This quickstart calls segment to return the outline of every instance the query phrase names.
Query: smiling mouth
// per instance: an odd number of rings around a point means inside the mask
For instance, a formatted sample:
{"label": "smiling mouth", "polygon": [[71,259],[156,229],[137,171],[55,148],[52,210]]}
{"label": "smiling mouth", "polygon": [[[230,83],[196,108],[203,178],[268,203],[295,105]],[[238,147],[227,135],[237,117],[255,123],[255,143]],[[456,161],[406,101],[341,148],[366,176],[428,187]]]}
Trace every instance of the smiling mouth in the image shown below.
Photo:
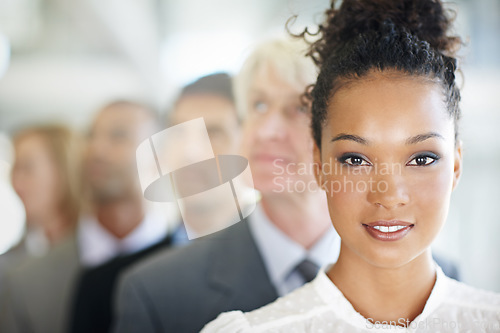
{"label": "smiling mouth", "polygon": [[373,228],[382,232],[386,233],[395,232],[402,229],[409,227],[407,226],[398,225],[396,226],[380,226],[376,225],[378,226],[373,226]]}
{"label": "smiling mouth", "polygon": [[407,222],[395,221],[378,221],[363,225],[370,236],[378,240],[383,241],[395,241],[401,239],[407,235],[415,225]]}

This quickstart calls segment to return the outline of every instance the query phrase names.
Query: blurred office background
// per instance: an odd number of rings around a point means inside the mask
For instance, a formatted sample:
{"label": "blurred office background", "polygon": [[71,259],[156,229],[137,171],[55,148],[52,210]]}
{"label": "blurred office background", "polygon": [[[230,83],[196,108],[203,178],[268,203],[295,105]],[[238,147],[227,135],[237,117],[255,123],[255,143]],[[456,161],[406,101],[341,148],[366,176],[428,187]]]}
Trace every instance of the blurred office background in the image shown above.
{"label": "blurred office background", "polygon": [[[218,71],[236,73],[247,53],[256,42],[284,32],[285,21],[293,14],[299,15],[293,27],[296,31],[321,20],[323,11],[329,4],[329,0],[213,0],[209,1],[199,0],[0,0],[0,35],[0,60],[10,54],[9,65],[0,81],[0,134],[0,172],[0,254],[18,240],[23,230],[24,217],[21,204],[8,185],[12,155],[7,135],[21,126],[56,121],[83,131],[87,127],[95,111],[105,103],[115,98],[130,98],[146,102],[165,112],[181,86],[200,76]],[[475,286],[500,292],[500,210],[497,206],[500,202],[500,137],[498,133],[500,120],[500,0],[460,0],[452,6],[458,10],[457,32],[469,42],[462,52],[465,58],[462,64],[464,73],[462,134],[465,158],[463,178],[453,196],[448,222],[435,244],[435,251],[454,259],[460,266],[463,280]]]}

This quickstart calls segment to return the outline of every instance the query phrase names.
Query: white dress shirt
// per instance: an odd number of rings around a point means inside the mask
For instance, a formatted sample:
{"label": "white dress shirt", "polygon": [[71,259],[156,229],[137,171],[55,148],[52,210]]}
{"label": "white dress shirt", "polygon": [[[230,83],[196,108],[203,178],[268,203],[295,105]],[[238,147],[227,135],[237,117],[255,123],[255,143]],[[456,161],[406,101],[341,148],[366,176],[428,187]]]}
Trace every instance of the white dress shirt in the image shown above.
{"label": "white dress shirt", "polygon": [[474,288],[447,277],[436,263],[436,282],[421,314],[408,324],[402,319],[397,321],[407,324],[407,327],[397,326],[398,322],[394,323],[373,323],[356,311],[338,288],[331,282],[324,270],[320,271],[314,280],[284,297],[280,298],[274,302],[259,309],[246,313],[239,311],[234,311],[221,314],[217,319],[205,326],[201,333],[228,333],[271,332],[275,333],[310,332],[386,332],[390,331],[409,332],[500,332],[500,294]]}
{"label": "white dress shirt", "polygon": [[92,267],[97,266],[119,255],[131,254],[153,245],[166,237],[167,231],[167,222],[159,216],[151,214],[146,214],[142,222],[128,235],[122,239],[118,239],[108,231],[93,217],[88,216],[82,219],[79,224],[77,234],[80,259],[83,266],[88,267]]}
{"label": "white dress shirt", "polygon": [[271,222],[265,214],[261,204],[258,204],[249,219],[249,223],[250,231],[263,258],[266,269],[275,288],[280,297],[303,285],[305,281],[301,274],[295,270],[296,266],[306,258],[315,263],[319,268],[329,263],[336,262],[340,249],[340,238],[332,226],[308,251],[303,247],[290,238]]}

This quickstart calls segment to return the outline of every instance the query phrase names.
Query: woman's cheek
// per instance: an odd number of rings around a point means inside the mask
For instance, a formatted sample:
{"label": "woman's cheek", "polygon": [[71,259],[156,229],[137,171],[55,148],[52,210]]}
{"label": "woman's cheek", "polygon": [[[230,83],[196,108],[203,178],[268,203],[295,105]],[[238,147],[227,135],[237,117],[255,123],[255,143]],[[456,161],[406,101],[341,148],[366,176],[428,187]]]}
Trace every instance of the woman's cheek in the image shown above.
{"label": "woman's cheek", "polygon": [[447,216],[453,179],[452,178],[452,172],[446,172],[446,170],[437,170],[423,179],[413,182],[411,189],[411,203],[416,214],[417,223],[427,225],[427,230],[431,231],[428,238],[434,238],[443,226]]}
{"label": "woman's cheek", "polygon": [[362,211],[363,209],[363,205],[366,201],[368,186],[364,185],[369,185],[363,177],[350,175],[333,175],[335,176],[326,177],[322,185],[324,190],[326,191],[330,212],[331,215],[336,217],[337,219],[341,217],[345,218]]}

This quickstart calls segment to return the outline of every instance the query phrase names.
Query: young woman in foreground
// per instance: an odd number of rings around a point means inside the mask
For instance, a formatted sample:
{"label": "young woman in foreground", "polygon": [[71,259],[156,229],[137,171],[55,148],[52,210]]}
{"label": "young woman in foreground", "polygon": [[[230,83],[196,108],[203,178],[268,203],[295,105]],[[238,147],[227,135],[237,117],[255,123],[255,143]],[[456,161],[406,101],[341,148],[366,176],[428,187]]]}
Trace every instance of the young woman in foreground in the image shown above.
{"label": "young woman in foreground", "polygon": [[327,22],[320,27],[321,38],[311,46],[310,54],[321,69],[318,79],[310,94],[312,101],[312,128],[315,141],[315,161],[320,165],[316,178],[326,192],[332,222],[342,240],[340,255],[337,262],[319,273],[312,282],[267,306],[248,313],[236,311],[223,314],[205,327],[204,332],[353,332],[394,329],[408,331],[443,332],[473,331],[500,332],[500,295],[470,287],[446,277],[432,259],[430,246],[446,220],[451,193],[461,175],[462,153],[457,131],[460,114],[458,103],[461,95],[455,81],[456,61],[453,55],[460,40],[446,35],[450,24],[440,1],[374,1],[344,0],[341,8],[327,10]]}

